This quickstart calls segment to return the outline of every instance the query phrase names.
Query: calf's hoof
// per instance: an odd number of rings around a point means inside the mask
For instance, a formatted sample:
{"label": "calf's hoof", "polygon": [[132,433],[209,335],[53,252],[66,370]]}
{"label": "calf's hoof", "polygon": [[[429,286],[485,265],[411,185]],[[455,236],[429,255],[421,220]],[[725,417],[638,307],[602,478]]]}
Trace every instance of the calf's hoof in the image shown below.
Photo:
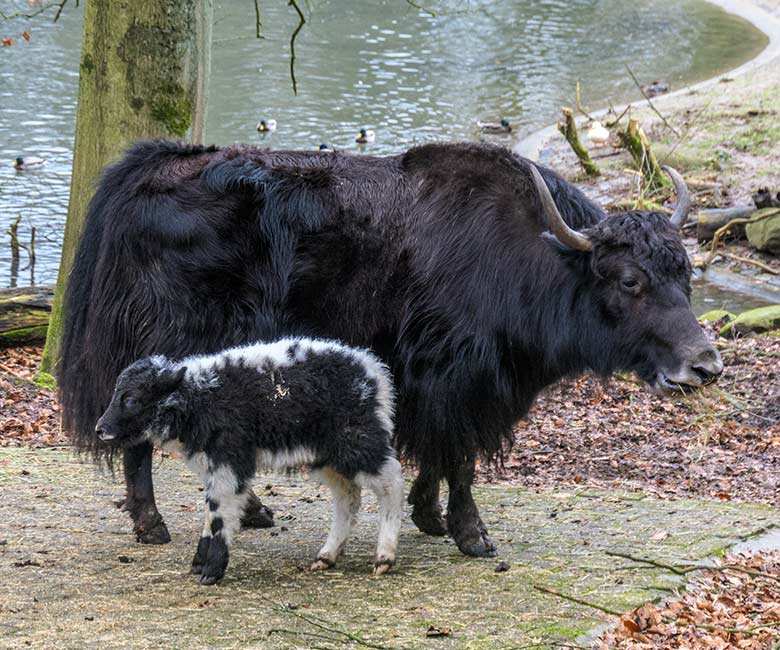
{"label": "calf's hoof", "polygon": [[310,571],[320,571],[328,569],[334,566],[335,561],[331,559],[326,557],[320,556],[315,561],[310,567]]}
{"label": "calf's hoof", "polygon": [[210,544],[211,538],[207,537],[201,537],[199,540],[196,552],[191,563],[191,573],[195,575],[201,575],[203,572],[203,568],[206,563]]}
{"label": "calf's hoof", "polygon": [[378,558],[374,564],[374,570],[373,572],[374,576],[380,576],[385,574],[389,572],[392,568],[394,564],[394,560],[382,558],[384,559],[381,559]]}
{"label": "calf's hoof", "polygon": [[139,520],[134,526],[134,531],[137,541],[143,544],[167,544],[172,540],[166,525],[159,515],[154,520]]}
{"label": "calf's hoof", "polygon": [[425,507],[414,505],[411,517],[413,522],[421,532],[433,536],[445,536],[447,532],[446,522],[438,505],[434,507]]}
{"label": "calf's hoof", "polygon": [[224,576],[224,572],[222,575],[208,575],[204,574],[200,576],[199,582],[201,585],[208,586],[216,584],[222,580]]}

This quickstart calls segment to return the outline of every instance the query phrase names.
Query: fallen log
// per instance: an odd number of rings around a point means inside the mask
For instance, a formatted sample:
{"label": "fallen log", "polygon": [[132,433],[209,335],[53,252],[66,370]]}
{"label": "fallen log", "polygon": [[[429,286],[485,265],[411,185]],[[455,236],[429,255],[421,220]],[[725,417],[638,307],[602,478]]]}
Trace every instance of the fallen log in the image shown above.
{"label": "fallen log", "polygon": [[[738,206],[738,207],[715,209],[706,209],[699,212],[696,218],[696,234],[698,242],[710,241],[718,230],[726,225],[733,220],[738,219],[744,219],[750,217],[755,210],[753,206]],[[745,238],[745,230],[744,223],[735,224],[728,232],[733,238]]]}
{"label": "fallen log", "polygon": [[17,347],[45,340],[54,292],[54,288],[50,286],[0,289],[0,348]]}

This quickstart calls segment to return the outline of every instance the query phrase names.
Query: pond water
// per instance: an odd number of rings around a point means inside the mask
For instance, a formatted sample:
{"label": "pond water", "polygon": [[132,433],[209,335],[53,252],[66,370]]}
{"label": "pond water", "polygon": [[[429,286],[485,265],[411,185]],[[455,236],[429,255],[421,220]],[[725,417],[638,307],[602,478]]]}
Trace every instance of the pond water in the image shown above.
{"label": "pond water", "polygon": [[[285,0],[260,0],[264,40],[255,39],[252,2],[215,3],[214,43],[206,140],[217,143],[254,142],[277,148],[315,148],[324,141],[343,149],[379,154],[398,152],[414,144],[439,140],[479,139],[475,120],[506,118],[516,127],[512,135],[494,139],[509,146],[515,137],[552,121],[562,104],[572,104],[576,80],[581,80],[584,104],[594,107],[640,97],[624,67],[627,62],[641,81],[666,80],[674,88],[718,74],[751,58],[767,44],[767,38],[745,21],[700,0],[565,0],[419,2],[437,11],[435,18],[402,0],[314,0],[306,6],[308,21],[296,39],[298,95],[293,95],[289,73],[289,37],[298,19]],[[0,21],[2,36],[16,37],[16,45],[0,49],[0,229],[0,287],[55,281],[68,196],[77,91],[82,10],[69,3],[59,22],[53,25],[50,14],[30,20]],[[19,236],[24,244],[35,225],[37,259],[34,276],[23,258],[19,275],[13,277],[6,228],[20,214]],[[10,164],[18,154],[44,157],[49,162],[37,171],[16,172]],[[264,138],[254,128],[262,116],[278,120],[278,130]],[[360,147],[353,141],[361,126],[377,131],[376,143]],[[4,9],[27,8],[27,0],[3,2]],[[18,37],[26,28],[30,42]]]}

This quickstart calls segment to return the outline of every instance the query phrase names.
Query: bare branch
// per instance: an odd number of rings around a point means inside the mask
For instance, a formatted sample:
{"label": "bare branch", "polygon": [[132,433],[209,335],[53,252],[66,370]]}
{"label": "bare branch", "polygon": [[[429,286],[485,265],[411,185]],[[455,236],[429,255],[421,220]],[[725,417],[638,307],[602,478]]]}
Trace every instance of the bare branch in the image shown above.
{"label": "bare branch", "polygon": [[405,0],[409,5],[435,18],[436,16],[436,12],[426,7],[419,4],[413,0]]}
{"label": "bare branch", "polygon": [[629,74],[637,87],[640,91],[650,107],[658,116],[667,127],[679,138],[680,136],[679,132],[671,125],[665,117],[655,106],[652,102],[650,96],[645,91],[627,63],[625,66]]}
{"label": "bare branch", "polygon": [[45,5],[35,11],[30,13],[16,12],[12,14],[6,14],[0,9],[0,18],[7,20],[22,18],[30,19],[35,17],[52,9],[56,8],[57,11],[53,22],[56,22],[60,16],[64,7],[68,0],[63,0],[60,2],[56,2]]}
{"label": "bare branch", "polygon": [[299,23],[293,32],[290,39],[290,50],[291,54],[290,65],[290,74],[292,82],[294,95],[297,95],[297,83],[294,66],[296,57],[295,52],[295,40],[298,34],[304,25],[306,21],[305,17],[296,0],[289,0],[288,5],[293,7],[297,13],[299,18]]}

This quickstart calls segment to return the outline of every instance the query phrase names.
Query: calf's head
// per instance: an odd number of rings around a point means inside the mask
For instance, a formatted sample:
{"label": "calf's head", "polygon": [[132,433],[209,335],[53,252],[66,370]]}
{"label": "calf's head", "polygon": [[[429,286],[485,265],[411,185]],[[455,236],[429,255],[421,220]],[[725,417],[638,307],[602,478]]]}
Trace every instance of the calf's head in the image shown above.
{"label": "calf's head", "polygon": [[153,435],[162,436],[164,432],[155,430],[162,426],[161,414],[165,407],[165,401],[180,387],[186,371],[186,367],[176,368],[169,362],[160,357],[151,357],[137,361],[122,371],[117,380],[115,390],[108,408],[99,419],[96,426],[96,433],[101,440],[120,447],[129,447],[148,439]]}
{"label": "calf's head", "polygon": [[690,289],[691,267],[678,230],[686,220],[690,205],[688,190],[679,174],[671,168],[666,168],[676,188],[678,204],[671,218],[660,212],[631,211],[609,216],[585,231],[575,232],[564,222],[547,187],[538,171],[531,165],[531,172],[544,209],[546,221],[555,237],[557,250],[577,267],[590,323],[598,324],[599,340],[583,338],[592,349],[587,351],[594,369],[609,371],[617,369],[634,371],[653,388],[665,392],[682,392],[714,382],[723,370],[720,355],[706,338],[691,308]]}

